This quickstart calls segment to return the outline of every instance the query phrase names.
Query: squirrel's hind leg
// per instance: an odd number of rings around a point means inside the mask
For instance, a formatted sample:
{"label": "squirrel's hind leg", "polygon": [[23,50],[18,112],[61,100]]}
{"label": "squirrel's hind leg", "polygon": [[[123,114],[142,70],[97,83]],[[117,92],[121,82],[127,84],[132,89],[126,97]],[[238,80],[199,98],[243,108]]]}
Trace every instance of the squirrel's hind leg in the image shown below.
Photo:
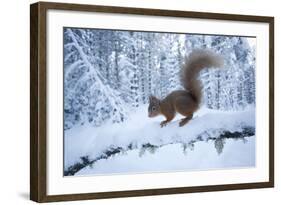
{"label": "squirrel's hind leg", "polygon": [[181,120],[179,124],[180,128],[181,127],[188,123],[188,121],[192,119],[193,115],[193,114],[190,116],[188,116],[182,119]]}

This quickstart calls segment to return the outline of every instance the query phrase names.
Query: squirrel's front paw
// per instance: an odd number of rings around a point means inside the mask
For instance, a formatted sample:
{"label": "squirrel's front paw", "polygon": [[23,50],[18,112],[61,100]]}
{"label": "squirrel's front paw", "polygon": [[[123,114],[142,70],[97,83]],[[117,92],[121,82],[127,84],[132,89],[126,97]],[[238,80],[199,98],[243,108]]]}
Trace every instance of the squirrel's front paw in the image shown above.
{"label": "squirrel's front paw", "polygon": [[162,121],[160,124],[161,128],[167,125],[167,121]]}

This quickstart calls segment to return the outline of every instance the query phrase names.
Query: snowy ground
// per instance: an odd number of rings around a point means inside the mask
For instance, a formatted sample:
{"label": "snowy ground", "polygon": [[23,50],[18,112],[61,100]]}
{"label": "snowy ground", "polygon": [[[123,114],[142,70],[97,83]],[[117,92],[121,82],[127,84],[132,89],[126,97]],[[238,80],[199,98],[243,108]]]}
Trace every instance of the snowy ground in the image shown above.
{"label": "snowy ground", "polygon": [[[74,164],[81,161],[80,157],[87,156],[92,160],[102,155],[105,150],[116,147],[127,147],[131,145],[136,148],[125,153],[119,153],[107,159],[102,159],[98,161],[92,166],[88,166],[80,170],[76,175],[97,174],[122,173],[134,173],[147,171],[151,172],[158,171],[167,171],[221,168],[240,167],[247,167],[255,165],[255,136],[247,137],[247,142],[240,140],[226,139],[222,153],[218,154],[213,141],[206,142],[202,141],[196,143],[193,150],[187,149],[184,153],[182,145],[196,139],[199,135],[203,138],[213,137],[215,138],[220,135],[220,130],[227,130],[231,132],[240,131],[243,127],[248,126],[255,127],[255,109],[250,107],[246,111],[238,112],[226,112],[210,110],[202,108],[196,113],[194,118],[189,123],[183,127],[178,127],[179,120],[182,116],[178,116],[174,121],[161,129],[159,124],[163,119],[163,117],[151,118],[147,118],[147,105],[141,107],[133,114],[129,120],[121,124],[106,124],[100,127],[93,127],[89,125],[77,126],[65,132],[64,146],[65,158],[65,169]],[[162,147],[158,149],[150,152],[142,153],[141,146],[144,144],[150,144]]]}

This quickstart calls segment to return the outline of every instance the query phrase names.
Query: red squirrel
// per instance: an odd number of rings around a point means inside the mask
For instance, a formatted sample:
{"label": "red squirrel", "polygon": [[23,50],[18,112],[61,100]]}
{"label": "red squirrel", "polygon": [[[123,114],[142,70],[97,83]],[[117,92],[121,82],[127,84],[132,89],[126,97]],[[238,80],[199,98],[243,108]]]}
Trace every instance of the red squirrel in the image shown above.
{"label": "red squirrel", "polygon": [[192,119],[194,112],[198,109],[201,102],[202,94],[202,87],[201,83],[198,79],[199,72],[205,68],[221,68],[223,65],[223,60],[221,56],[215,53],[210,50],[197,49],[192,51],[190,55],[186,57],[180,73],[180,80],[184,90],[177,90],[172,92],[168,95],[162,100],[159,99],[152,95],[149,98],[148,117],[155,117],[159,115],[163,115],[167,119],[160,123],[161,127],[166,126],[168,122],[172,121],[176,114],[179,113],[186,117],[180,120],[179,127],[184,126],[188,121]]}

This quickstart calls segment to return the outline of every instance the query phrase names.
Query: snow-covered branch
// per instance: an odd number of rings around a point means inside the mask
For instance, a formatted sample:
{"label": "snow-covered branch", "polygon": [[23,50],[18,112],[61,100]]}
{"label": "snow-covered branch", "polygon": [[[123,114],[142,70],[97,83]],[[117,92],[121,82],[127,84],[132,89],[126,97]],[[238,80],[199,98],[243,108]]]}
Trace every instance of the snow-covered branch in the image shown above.
{"label": "snow-covered branch", "polygon": [[[92,81],[92,85],[87,86],[88,91],[89,90],[93,89],[94,90],[98,90],[102,95],[97,96],[97,98],[104,98],[105,103],[105,106],[110,106],[111,108],[111,116],[113,116],[117,121],[121,121],[125,119],[127,114],[126,109],[126,107],[123,100],[119,96],[117,91],[115,91],[109,87],[110,86],[104,84],[105,79],[102,82],[103,77],[98,70],[97,67],[93,67],[93,66],[90,62],[87,55],[85,54],[83,50],[71,29],[67,29],[67,33],[70,37],[72,41],[74,46],[77,50],[81,59],[77,61],[71,65],[66,69],[65,78],[67,82],[67,76],[71,73],[72,73],[74,68],[76,68],[83,63],[87,68],[88,68],[86,72],[83,73],[75,87],[72,89],[76,90],[80,90],[77,88],[80,87],[87,82],[88,79]],[[91,86],[95,86],[94,88]],[[101,99],[98,100],[102,101]]]}
{"label": "snow-covered branch", "polygon": [[[141,149],[147,146],[157,148],[176,143],[186,145],[199,141],[204,141],[220,139],[239,138],[249,137],[255,134],[255,110],[251,108],[245,111],[237,112],[230,112],[216,111],[203,108],[196,113],[194,118],[184,127],[178,127],[180,116],[176,116],[178,120],[174,121],[162,129],[159,124],[160,119],[148,119],[146,113],[146,106],[142,106],[137,113],[132,114],[131,119],[126,122],[114,125],[105,125],[99,128],[87,127],[72,129],[70,133],[66,132],[67,138],[65,138],[65,150],[66,154],[65,163],[65,171],[70,170],[75,170],[86,162],[81,161],[81,157],[89,159],[89,163],[93,163],[101,159],[105,159],[114,154],[134,149]],[[68,172],[73,173],[73,171]]]}
{"label": "snow-covered branch", "polygon": [[[154,152],[158,149],[172,144],[181,144],[184,153],[189,146],[192,150],[197,142],[203,141],[207,141],[211,140],[214,141],[214,148],[216,148],[219,155],[222,151],[223,147],[223,141],[226,139],[235,139],[248,140],[246,139],[255,135],[255,127],[244,127],[239,131],[232,132],[225,130],[226,131],[219,130],[205,131],[200,135],[199,135],[194,139],[187,142],[180,141],[172,142],[164,144],[153,144],[147,143],[139,145],[130,144],[125,147],[116,147],[112,146],[102,152],[101,155],[93,159],[91,159],[88,155],[80,157],[80,161],[70,166],[64,171],[64,175],[67,176],[75,175],[79,171],[87,166],[93,167],[96,162],[103,159],[107,159],[121,153],[125,153],[132,150],[140,150],[140,155],[147,151],[150,152]],[[214,132],[220,133],[219,135],[214,137]],[[209,137],[204,137],[207,135]]]}

